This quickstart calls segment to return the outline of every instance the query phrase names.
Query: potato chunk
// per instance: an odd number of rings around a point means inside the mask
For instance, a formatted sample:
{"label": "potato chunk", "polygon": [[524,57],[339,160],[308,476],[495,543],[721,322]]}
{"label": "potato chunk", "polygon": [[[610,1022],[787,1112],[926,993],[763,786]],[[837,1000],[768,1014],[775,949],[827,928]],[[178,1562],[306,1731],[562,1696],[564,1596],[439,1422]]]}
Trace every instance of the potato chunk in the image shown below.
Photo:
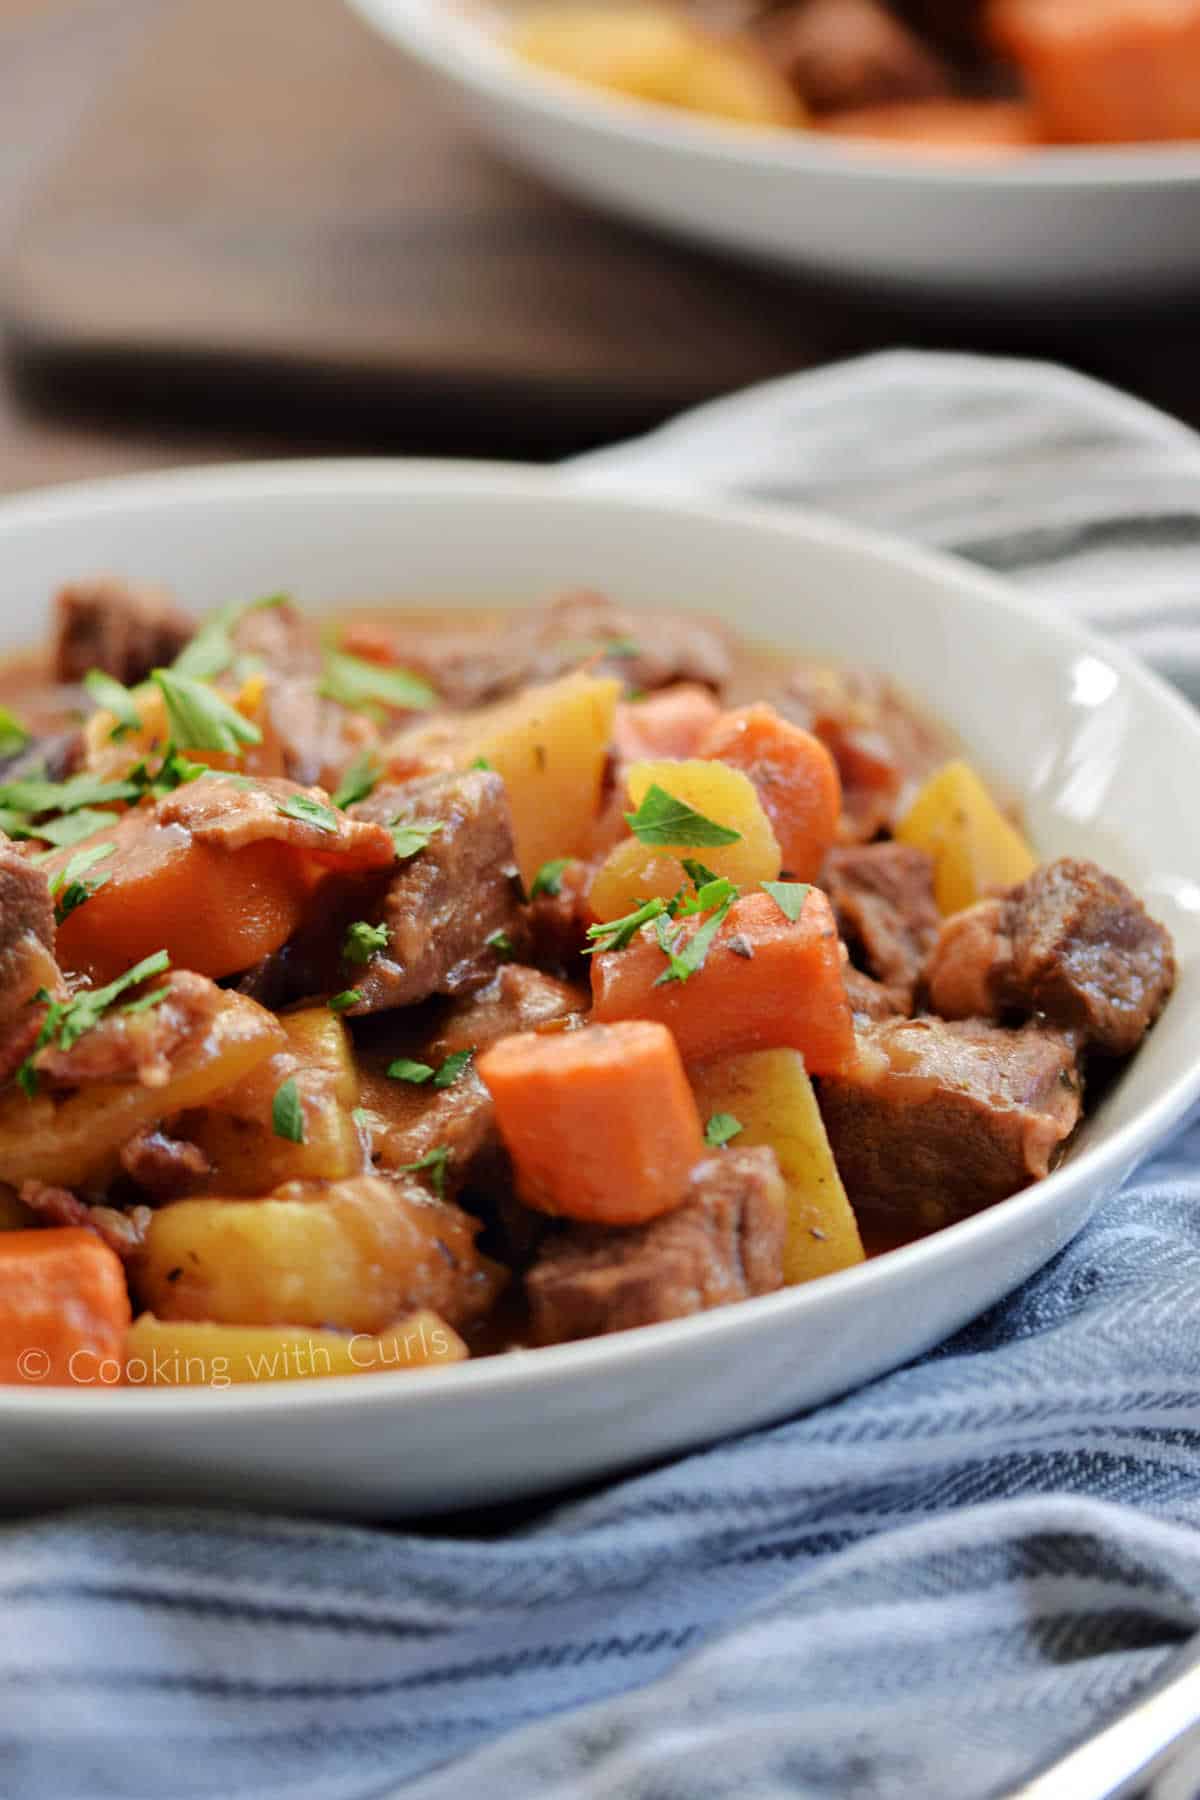
{"label": "potato chunk", "polygon": [[[151,1085],[135,1078],[93,1082],[64,1097],[40,1093],[31,1098],[16,1087],[0,1098],[0,1168],[6,1180],[18,1184],[26,1179],[74,1189],[103,1182],[116,1169],[119,1150],[144,1128],[181,1111],[204,1104],[214,1094],[239,1084],[281,1046],[285,1036],[276,1018],[253,1001],[232,993],[224,995],[207,1031],[171,1061],[165,1083]],[[85,1036],[77,1047],[81,1053],[89,1042]]]}
{"label": "potato chunk", "polygon": [[349,1335],[325,1330],[162,1320],[147,1312],[134,1321],[127,1338],[126,1384],[137,1386],[203,1386],[221,1389],[233,1384],[286,1381],[308,1378],[443,1366],[466,1359],[469,1351],[460,1336],[434,1312],[415,1312],[382,1333]]}
{"label": "potato chunk", "polygon": [[417,1183],[362,1177],[330,1185],[291,1183],[264,1200],[212,1198],[179,1201],[161,1208],[152,1218],[134,1285],[141,1301],[162,1320],[200,1320],[243,1325],[301,1325],[378,1334],[409,1311],[432,1307],[455,1326],[488,1310],[503,1277],[474,1247],[477,1224],[455,1206],[434,1200]]}
{"label": "potato chunk", "polygon": [[650,897],[668,898],[689,881],[681,858],[697,858],[714,873],[746,887],[778,878],[781,868],[781,848],[755,788],[746,774],[721,762],[697,759],[685,761],[643,761],[631,765],[627,777],[630,811],[636,811],[654,785],[714,822],[740,834],[736,843],[692,849],[684,845],[651,847],[632,837],[617,845],[597,872],[589,897],[592,910],[601,922],[623,917]]}
{"label": "potato chunk", "polygon": [[703,1120],[719,1114],[730,1114],[743,1128],[732,1141],[739,1147],[768,1146],[775,1151],[786,1188],[787,1226],[783,1255],[785,1284],[798,1284],[863,1262],[864,1252],[858,1226],[840,1178],[802,1056],[790,1049],[776,1049],[723,1058],[691,1073]]}
{"label": "potato chunk", "polygon": [[894,833],[898,841],[931,854],[935,863],[934,890],[939,908],[944,915],[957,913],[991,894],[1027,879],[1037,862],[1026,840],[1000,809],[975,771],[963,761],[951,762],[928,779]]}
{"label": "potato chunk", "polygon": [[617,681],[577,671],[554,682],[524,689],[511,699],[450,719],[441,719],[402,733],[391,745],[386,757],[392,771],[401,777],[444,769],[466,769],[481,760],[504,778],[512,818],[519,868],[528,887],[542,864],[552,858],[586,853],[597,808],[621,685]]}
{"label": "potato chunk", "polygon": [[[290,1180],[338,1179],[360,1173],[365,1165],[361,1136],[351,1115],[359,1094],[350,1037],[344,1022],[325,1007],[311,1007],[279,1019],[287,1042],[243,1082],[214,1098],[204,1111],[191,1114],[179,1124],[179,1135],[199,1146],[214,1169],[205,1186],[207,1192],[229,1196],[266,1195]],[[300,1103],[303,1142],[294,1142],[276,1133],[272,1114],[276,1095],[286,1081],[294,1079]]]}

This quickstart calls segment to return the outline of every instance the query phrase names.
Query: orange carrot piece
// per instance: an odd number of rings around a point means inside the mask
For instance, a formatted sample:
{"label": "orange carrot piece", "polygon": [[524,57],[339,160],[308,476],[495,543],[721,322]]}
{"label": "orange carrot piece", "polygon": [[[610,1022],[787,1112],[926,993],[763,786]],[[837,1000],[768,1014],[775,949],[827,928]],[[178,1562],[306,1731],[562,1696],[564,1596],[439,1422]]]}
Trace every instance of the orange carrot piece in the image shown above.
{"label": "orange carrot piece", "polygon": [[130,1302],[120,1258],[91,1231],[81,1228],[15,1230],[0,1237],[0,1384],[29,1386],[116,1385],[122,1378],[126,1334],[131,1320]]}
{"label": "orange carrot piece", "polygon": [[[801,1052],[810,1075],[836,1074],[852,1068],[856,1055],[852,1016],[843,978],[841,953],[835,921],[826,895],[812,887],[798,919],[793,923],[767,893],[752,893],[737,900],[715,938],[702,968],[685,980],[655,985],[670,965],[654,935],[644,931],[625,948],[593,957],[593,1017],[600,1021],[639,1019],[657,1021],[669,1027],[686,1062],[768,1048],[792,1048]],[[686,945],[697,926],[690,922],[682,927],[682,943]]]}
{"label": "orange carrot piece", "polygon": [[841,785],[836,763],[828,749],[817,737],[781,717],[772,706],[762,703],[727,712],[713,725],[698,753],[701,757],[724,762],[744,772],[753,783],[781,846],[783,867],[794,880],[815,881],[826,853],[836,841],[841,808]]}
{"label": "orange carrot piece", "polygon": [[1200,0],[1053,0],[993,0],[987,19],[998,47],[1015,59],[1024,76],[1047,137],[1053,141],[1093,143],[1182,140],[1200,137]]}
{"label": "orange carrot piece", "polygon": [[628,1022],[609,1026],[592,1026],[555,1036],[524,1033],[502,1040],[478,1060],[478,1071],[494,1100],[499,1129],[514,1162],[521,1199],[536,1210],[606,1225],[636,1225],[677,1207],[686,1198],[690,1170],[706,1152],[698,1109],[671,1033],[661,1024]]}
{"label": "orange carrot piece", "polygon": [[110,878],[64,919],[58,934],[59,960],[65,968],[105,984],[146,955],[166,948],[174,965],[217,979],[245,969],[283,945],[299,927],[314,880],[312,864],[290,847],[276,842],[259,842],[234,852],[195,842],[184,826],[158,824],[152,813],[140,808],[125,815],[116,826],[47,859],[45,867],[52,878],[83,848],[108,841],[117,846],[111,856],[94,865],[84,879]]}

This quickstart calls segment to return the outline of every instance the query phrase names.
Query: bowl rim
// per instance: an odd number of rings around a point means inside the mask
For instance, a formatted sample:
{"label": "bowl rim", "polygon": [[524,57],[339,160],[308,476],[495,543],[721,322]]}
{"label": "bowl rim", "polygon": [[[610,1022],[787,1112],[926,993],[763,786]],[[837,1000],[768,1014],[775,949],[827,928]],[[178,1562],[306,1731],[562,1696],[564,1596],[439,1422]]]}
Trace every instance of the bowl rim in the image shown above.
{"label": "bowl rim", "polygon": [[[336,458],[207,465],[90,480],[0,497],[0,556],[9,533],[118,513],[130,506],[210,505],[246,498],[360,498],[469,500],[474,497],[672,518],[702,528],[711,521],[789,538],[799,547],[820,546],[915,577],[978,607],[1018,619],[1070,657],[1091,656],[1105,661],[1186,739],[1200,762],[1200,714],[1168,682],[1125,650],[1072,618],[1040,609],[1034,598],[957,558],[808,509],[726,499],[645,484],[625,490],[611,477],[594,485],[563,468],[446,459]],[[176,1418],[182,1409],[210,1420],[287,1411],[317,1412],[348,1403],[375,1408],[432,1403],[462,1392],[495,1399],[602,1374],[619,1379],[648,1356],[684,1358],[698,1341],[731,1353],[742,1339],[753,1340],[758,1321],[821,1304],[832,1284],[868,1303],[906,1271],[922,1264],[926,1281],[952,1272],[959,1256],[986,1255],[990,1244],[1012,1233],[1031,1237],[1067,1189],[1130,1169],[1171,1131],[1200,1097],[1199,1058],[1181,1068],[1143,1111],[1042,1181],[963,1221],[845,1271],[694,1316],[566,1344],[509,1352],[440,1368],[213,1387],[0,1388],[0,1423],[40,1417],[57,1422],[77,1417]]]}
{"label": "bowl rim", "polygon": [[638,143],[648,153],[701,159],[711,165],[856,183],[866,180],[894,185],[999,190],[1016,195],[1030,190],[1149,189],[1200,184],[1200,143],[1043,146],[1011,156],[954,159],[948,155],[923,155],[830,134],[751,126],[689,114],[662,104],[592,87],[571,77],[525,63],[460,0],[347,0],[347,4],[372,26],[461,88],[490,102],[499,99],[527,113],[552,117],[557,125],[609,141]]}

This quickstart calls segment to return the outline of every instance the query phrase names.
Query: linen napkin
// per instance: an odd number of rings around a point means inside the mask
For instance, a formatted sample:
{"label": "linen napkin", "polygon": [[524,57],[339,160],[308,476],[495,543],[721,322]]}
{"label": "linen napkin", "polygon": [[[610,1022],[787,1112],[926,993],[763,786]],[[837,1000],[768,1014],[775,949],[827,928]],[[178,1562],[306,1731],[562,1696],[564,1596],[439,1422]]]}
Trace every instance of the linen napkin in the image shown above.
{"label": "linen napkin", "polygon": [[[734,1796],[820,1796],[824,1800],[978,1800],[997,1794],[1123,1706],[1200,1624],[1200,1117],[1193,1118],[1045,1271],[937,1352],[833,1405],[555,1507],[507,1533],[367,1530],[202,1510],[91,1507],[0,1528],[0,1793],[8,1800],[440,1800],[575,1800],[734,1800]],[[819,506],[971,555],[1119,635],[1200,697],[1200,442],[1180,426],[1060,369],[903,353],[783,381],[707,408],[639,443],[570,465],[565,480],[712,489]]]}

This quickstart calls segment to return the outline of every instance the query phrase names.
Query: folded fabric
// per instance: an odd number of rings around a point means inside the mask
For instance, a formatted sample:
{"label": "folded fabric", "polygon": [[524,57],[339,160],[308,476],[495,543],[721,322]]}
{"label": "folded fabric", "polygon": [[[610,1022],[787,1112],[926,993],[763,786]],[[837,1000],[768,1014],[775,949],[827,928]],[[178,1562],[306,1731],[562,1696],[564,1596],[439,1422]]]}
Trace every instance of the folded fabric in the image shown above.
{"label": "folded fabric", "polygon": [[[996,1794],[1124,1704],[1200,1625],[1200,1115],[1027,1287],[930,1356],[832,1406],[548,1510],[532,1524],[489,1534],[345,1528],[211,1511],[91,1508],[0,1529],[0,1791],[7,1800],[372,1800],[384,1796],[722,1800],[742,1795],[973,1800]],[[643,442],[573,464],[571,481],[707,488],[823,507],[972,554],[1116,632],[1200,696],[1200,562],[1200,443],[1180,427],[1060,370],[967,358],[893,355],[782,382],[711,407]]]}

